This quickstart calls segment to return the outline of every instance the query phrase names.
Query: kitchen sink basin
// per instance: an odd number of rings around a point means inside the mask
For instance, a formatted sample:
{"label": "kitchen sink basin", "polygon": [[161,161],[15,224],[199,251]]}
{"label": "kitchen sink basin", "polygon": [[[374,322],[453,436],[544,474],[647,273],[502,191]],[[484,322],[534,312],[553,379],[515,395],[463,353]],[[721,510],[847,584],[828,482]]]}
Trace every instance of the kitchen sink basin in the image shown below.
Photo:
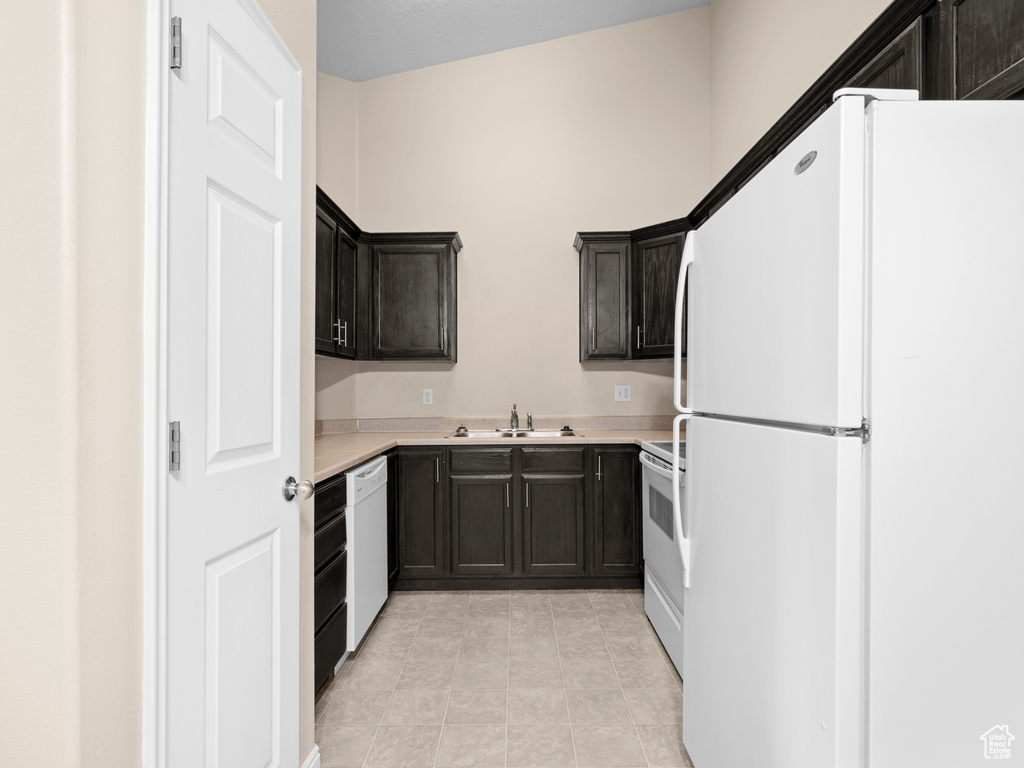
{"label": "kitchen sink basin", "polygon": [[532,438],[569,437],[580,436],[575,431],[569,428],[564,428],[559,430],[553,429],[524,430],[498,429],[491,431],[469,431],[461,427],[449,437],[458,438],[483,439],[506,438]]}

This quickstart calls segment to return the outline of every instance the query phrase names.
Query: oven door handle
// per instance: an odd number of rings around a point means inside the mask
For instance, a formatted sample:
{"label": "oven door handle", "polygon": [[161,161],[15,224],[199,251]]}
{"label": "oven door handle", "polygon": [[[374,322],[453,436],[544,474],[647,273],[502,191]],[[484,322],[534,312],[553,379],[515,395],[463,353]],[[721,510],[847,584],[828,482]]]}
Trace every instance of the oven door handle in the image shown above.
{"label": "oven door handle", "polygon": [[661,476],[668,479],[672,477],[671,467],[665,464],[642,449],[639,456],[641,464],[652,471]]}
{"label": "oven door handle", "polygon": [[681,422],[689,418],[690,414],[678,414],[673,421],[673,455],[671,481],[673,500],[673,522],[679,546],[684,573],[684,588],[689,588],[691,572],[691,550],[690,541],[684,535],[682,523],[682,508],[679,484],[680,458],[679,448],[680,444],[680,428]]}

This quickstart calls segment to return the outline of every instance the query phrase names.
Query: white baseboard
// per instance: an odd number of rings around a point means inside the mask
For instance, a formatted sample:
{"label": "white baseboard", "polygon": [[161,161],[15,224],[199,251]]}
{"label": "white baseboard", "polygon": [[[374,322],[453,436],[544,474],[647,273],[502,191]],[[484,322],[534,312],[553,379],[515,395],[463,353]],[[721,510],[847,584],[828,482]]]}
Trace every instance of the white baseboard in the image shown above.
{"label": "white baseboard", "polygon": [[314,744],[313,748],[307,758],[303,763],[302,768],[321,768],[321,759],[318,746]]}

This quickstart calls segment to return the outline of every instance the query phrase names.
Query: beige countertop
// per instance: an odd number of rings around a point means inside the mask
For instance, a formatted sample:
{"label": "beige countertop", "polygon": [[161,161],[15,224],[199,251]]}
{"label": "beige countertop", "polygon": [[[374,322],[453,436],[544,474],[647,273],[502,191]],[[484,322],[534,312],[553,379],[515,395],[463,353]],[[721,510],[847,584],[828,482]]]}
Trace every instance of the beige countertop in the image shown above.
{"label": "beige countertop", "polygon": [[534,445],[613,444],[618,443],[638,445],[645,441],[672,440],[671,430],[612,430],[586,429],[579,432],[577,437],[529,439],[525,438],[450,438],[451,431],[437,432],[351,432],[322,434],[315,437],[315,463],[314,482],[318,483],[398,446],[452,446],[463,447],[483,445]]}

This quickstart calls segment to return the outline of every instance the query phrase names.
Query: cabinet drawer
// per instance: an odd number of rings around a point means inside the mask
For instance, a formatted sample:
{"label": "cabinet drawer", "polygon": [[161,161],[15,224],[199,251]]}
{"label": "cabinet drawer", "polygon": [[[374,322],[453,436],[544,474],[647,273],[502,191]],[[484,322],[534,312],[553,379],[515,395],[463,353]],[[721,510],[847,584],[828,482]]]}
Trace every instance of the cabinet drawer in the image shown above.
{"label": "cabinet drawer", "polygon": [[334,517],[326,524],[315,532],[314,545],[314,570],[318,569],[333,557],[337,552],[345,547],[347,540],[347,532],[346,515],[343,513]]}
{"label": "cabinet drawer", "polygon": [[450,474],[464,474],[468,473],[481,474],[507,474],[512,472],[512,448],[483,448],[479,449],[451,449]]}
{"label": "cabinet drawer", "polygon": [[522,470],[524,474],[531,473],[584,473],[584,446],[573,446],[564,448],[534,447],[523,447],[522,452]]}
{"label": "cabinet drawer", "polygon": [[329,619],[315,636],[315,682],[314,689],[318,690],[328,678],[334,667],[347,650],[347,604],[343,603],[341,607]]}
{"label": "cabinet drawer", "polygon": [[315,487],[314,504],[314,528],[318,529],[344,510],[347,500],[346,474],[340,474],[327,480],[323,481]]}
{"label": "cabinet drawer", "polygon": [[327,564],[315,578],[314,583],[314,626],[320,628],[327,618],[346,600],[347,553],[343,552]]}

